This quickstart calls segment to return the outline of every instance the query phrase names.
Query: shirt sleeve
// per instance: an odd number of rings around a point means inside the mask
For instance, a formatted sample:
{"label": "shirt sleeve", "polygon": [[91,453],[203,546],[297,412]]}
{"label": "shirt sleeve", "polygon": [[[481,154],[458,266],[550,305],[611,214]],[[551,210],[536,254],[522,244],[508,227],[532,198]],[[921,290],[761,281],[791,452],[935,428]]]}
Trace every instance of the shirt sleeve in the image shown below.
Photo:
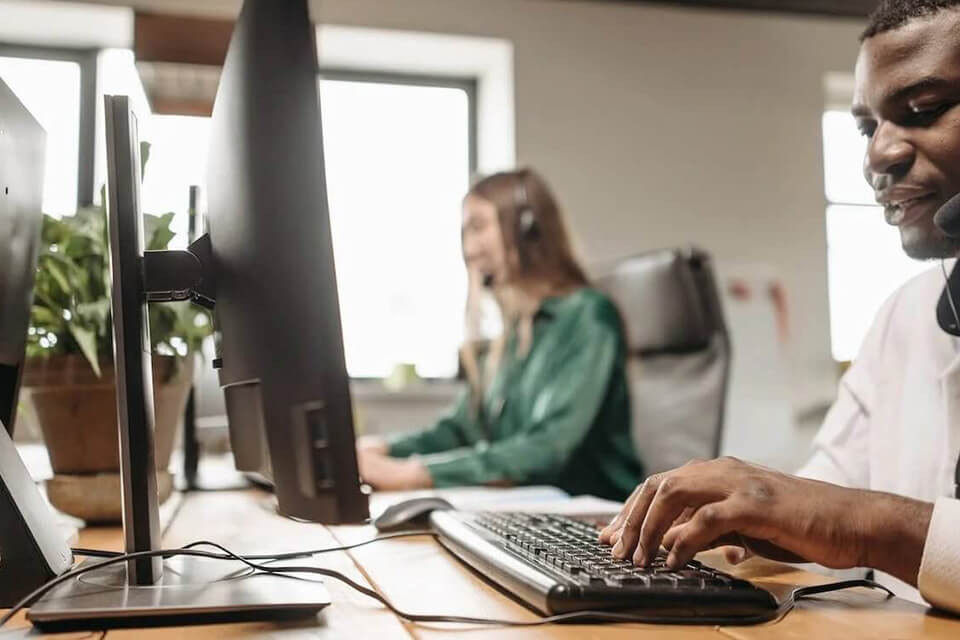
{"label": "shirt sleeve", "polygon": [[417,454],[422,455],[451,450],[472,444],[476,439],[473,434],[475,422],[470,415],[469,402],[469,391],[464,391],[460,396],[452,412],[441,419],[432,427],[413,434],[396,436],[388,441],[388,452],[390,456],[402,458]]}
{"label": "shirt sleeve", "polygon": [[604,401],[613,370],[620,355],[620,334],[616,329],[601,322],[587,331],[552,375],[550,381],[539,390],[533,402],[529,425],[514,436],[493,442],[481,441],[474,445],[426,457],[422,460],[431,474],[435,487],[505,483],[517,484],[549,480],[551,474],[559,472],[588,433]]}
{"label": "shirt sleeve", "polygon": [[918,577],[918,589],[926,601],[936,607],[956,613],[960,613],[960,538],[957,534],[960,529],[960,500],[942,497],[936,501],[926,539]]}

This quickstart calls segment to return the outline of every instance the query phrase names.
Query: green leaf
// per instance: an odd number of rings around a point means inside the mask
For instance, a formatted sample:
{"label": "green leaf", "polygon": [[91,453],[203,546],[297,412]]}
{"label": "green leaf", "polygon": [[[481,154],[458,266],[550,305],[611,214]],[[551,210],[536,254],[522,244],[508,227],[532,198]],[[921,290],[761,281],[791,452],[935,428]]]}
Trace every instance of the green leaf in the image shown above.
{"label": "green leaf", "polygon": [[35,327],[41,327],[48,330],[52,327],[60,325],[63,320],[62,316],[57,316],[50,308],[34,304],[31,310],[31,325]]}
{"label": "green leaf", "polygon": [[159,216],[155,216],[148,214],[144,216],[144,229],[147,240],[146,245],[146,250],[165,250],[175,235],[170,228],[175,215],[172,211]]}
{"label": "green leaf", "polygon": [[97,337],[95,333],[72,322],[69,326],[69,331],[79,346],[82,352],[98,377],[101,377],[101,371],[99,366],[97,348]]}
{"label": "green leaf", "polygon": [[150,156],[150,152],[151,146],[149,142],[141,141],[140,143],[141,177],[141,181],[145,172],[146,166],[148,162]]}
{"label": "green leaf", "polygon": [[61,291],[68,296],[72,290],[67,276],[57,258],[52,254],[43,255],[43,267],[46,271],[59,287]]}
{"label": "green leaf", "polygon": [[48,245],[59,244],[68,234],[68,230],[65,224],[57,219],[45,214],[43,218],[41,237],[44,245]]}
{"label": "green leaf", "polygon": [[77,304],[75,311],[78,319],[82,320],[84,324],[99,327],[105,327],[110,313],[110,300],[103,298],[94,301]]}

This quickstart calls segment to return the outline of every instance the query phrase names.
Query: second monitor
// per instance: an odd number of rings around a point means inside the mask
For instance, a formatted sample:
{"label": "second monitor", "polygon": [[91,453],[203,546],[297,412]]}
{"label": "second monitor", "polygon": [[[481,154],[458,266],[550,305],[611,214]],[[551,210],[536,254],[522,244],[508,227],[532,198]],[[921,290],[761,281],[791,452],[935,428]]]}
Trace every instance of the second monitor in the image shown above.
{"label": "second monitor", "polygon": [[315,34],[305,2],[247,1],[236,25],[224,66],[213,113],[210,155],[208,224],[213,256],[221,385],[224,391],[232,441],[239,470],[264,473],[275,485],[281,512],[304,519],[329,523],[361,522],[368,516],[366,496],[361,492],[355,452],[352,407],[344,353],[324,171]]}

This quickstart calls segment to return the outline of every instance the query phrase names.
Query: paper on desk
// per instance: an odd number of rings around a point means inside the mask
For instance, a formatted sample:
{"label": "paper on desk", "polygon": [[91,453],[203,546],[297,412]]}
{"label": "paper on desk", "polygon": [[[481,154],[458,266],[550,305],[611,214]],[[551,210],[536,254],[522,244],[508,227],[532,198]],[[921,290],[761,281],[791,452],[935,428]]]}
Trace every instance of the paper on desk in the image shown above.
{"label": "paper on desk", "polygon": [[571,497],[561,489],[549,486],[530,486],[505,488],[471,487],[400,492],[375,492],[371,497],[370,512],[375,518],[388,507],[399,502],[421,497],[439,497],[446,500],[459,510],[472,511],[501,511],[553,513],[566,515],[599,516],[617,513],[623,504],[591,496]]}

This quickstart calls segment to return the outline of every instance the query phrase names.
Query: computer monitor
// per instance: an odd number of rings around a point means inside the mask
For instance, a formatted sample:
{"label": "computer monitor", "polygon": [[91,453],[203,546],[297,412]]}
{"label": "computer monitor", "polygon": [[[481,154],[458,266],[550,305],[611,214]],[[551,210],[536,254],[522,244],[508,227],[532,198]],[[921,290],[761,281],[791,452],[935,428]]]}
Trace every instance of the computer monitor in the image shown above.
{"label": "computer monitor", "polygon": [[224,390],[231,440],[239,470],[259,472],[273,481],[281,513],[323,523],[361,522],[368,516],[367,497],[361,492],[355,452],[351,399],[345,363],[324,171],[315,34],[305,1],[247,0],[236,25],[225,62],[213,112],[208,183],[208,227],[214,263],[221,386]]}
{"label": "computer monitor", "polygon": [[[281,513],[324,523],[362,522],[368,515],[366,495],[361,491],[355,455],[350,397],[344,358],[324,179],[317,85],[316,48],[306,0],[246,0],[234,31],[214,108],[209,189],[209,232],[181,251],[143,251],[137,121],[125,96],[105,97],[108,173],[108,217],[124,530],[127,552],[156,551],[160,544],[154,458],[152,385],[146,305],[155,301],[190,300],[215,309],[220,348],[217,360],[227,401],[231,435],[244,467],[246,452],[260,457],[256,467],[273,479]],[[28,617],[42,629],[145,624],[314,614],[330,601],[316,583],[269,575],[237,576],[238,567],[202,568],[203,560],[142,558],[92,585],[77,579],[53,590],[32,608]],[[210,576],[199,589],[196,575]]]}
{"label": "computer monitor", "polygon": [[0,240],[0,357],[0,421],[12,436],[17,409],[17,402],[24,361],[42,219],[42,201],[44,170],[45,132],[6,84],[0,81]]}
{"label": "computer monitor", "polygon": [[73,555],[56,526],[53,513],[40,494],[11,439],[16,410],[32,301],[35,268],[42,222],[41,207],[44,174],[45,132],[0,77],[0,608],[11,606],[40,585],[69,569]]}

